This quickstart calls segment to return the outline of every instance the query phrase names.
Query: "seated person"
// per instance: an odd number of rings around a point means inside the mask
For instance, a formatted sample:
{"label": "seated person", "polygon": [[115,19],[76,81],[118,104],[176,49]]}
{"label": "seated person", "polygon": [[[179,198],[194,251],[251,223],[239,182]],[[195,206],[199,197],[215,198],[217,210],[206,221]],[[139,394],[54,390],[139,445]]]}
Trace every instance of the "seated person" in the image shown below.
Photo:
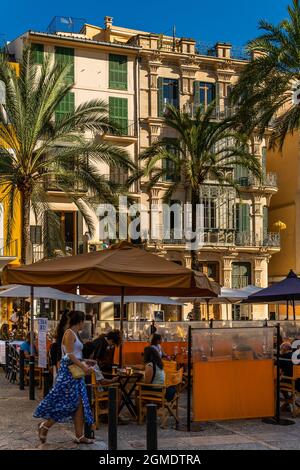
{"label": "seated person", "polygon": [[98,390],[98,391],[102,392],[107,390],[107,387],[102,388],[105,386],[110,385],[115,383],[118,382],[119,378],[117,377],[112,378],[114,379],[105,379],[98,364],[97,365],[97,361],[92,359],[95,350],[95,346],[92,342],[88,342],[84,344],[83,351],[83,358],[88,365],[91,366],[95,373],[96,380],[99,385]]}
{"label": "seated person", "polygon": [[[288,342],[283,342],[280,347],[279,366],[283,376],[289,377],[293,377],[293,365],[292,358],[293,352],[292,345]],[[297,379],[295,385],[297,391],[300,392],[300,379]],[[282,381],[284,382],[288,382],[288,380],[283,379]]]}
{"label": "seated person", "polygon": [[[30,358],[31,353],[30,340],[30,333],[27,333],[25,340],[21,345],[20,348],[20,350],[24,352],[25,359],[27,362]],[[35,344],[34,347],[34,356],[37,356],[37,350]],[[34,333],[34,341],[36,340],[36,336]]]}
{"label": "seated person", "polygon": [[115,347],[120,345],[122,341],[121,334],[119,330],[113,330],[105,334],[100,335],[97,339],[92,342],[94,346],[94,350],[93,357],[97,362],[101,370],[106,371],[110,371],[114,363],[114,359]]}
{"label": "seated person", "polygon": [[[165,381],[165,373],[163,369],[163,364],[161,358],[158,353],[156,349],[151,346],[147,346],[144,351],[145,374],[145,378],[144,380],[145,384],[151,384],[164,385]],[[167,388],[165,397],[167,401],[172,400],[176,392],[176,389],[173,385]],[[150,387],[149,389],[154,391],[157,389]],[[147,389],[146,385],[143,389]],[[158,387],[157,390],[161,390]]]}
{"label": "seated person", "polygon": [[164,352],[161,346],[162,341],[162,337],[160,334],[154,333],[151,340],[151,347],[152,347],[157,350],[158,353],[161,358],[165,358],[169,360],[170,360],[170,357],[164,353]]}

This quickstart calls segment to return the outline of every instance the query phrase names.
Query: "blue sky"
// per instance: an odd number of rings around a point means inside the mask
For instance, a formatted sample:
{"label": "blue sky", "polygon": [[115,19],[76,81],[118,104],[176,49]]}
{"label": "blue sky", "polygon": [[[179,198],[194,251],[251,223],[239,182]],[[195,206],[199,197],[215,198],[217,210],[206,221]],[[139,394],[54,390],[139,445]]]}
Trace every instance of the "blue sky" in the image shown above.
{"label": "blue sky", "polygon": [[256,36],[258,20],[263,18],[275,23],[286,17],[286,10],[289,0],[195,0],[191,2],[175,0],[153,0],[149,3],[142,0],[116,0],[109,2],[102,2],[98,0],[53,0],[46,2],[39,0],[15,0],[12,4],[8,1],[2,2],[0,20],[0,35],[5,35],[6,39],[10,40],[28,29],[45,31],[53,16],[67,16],[85,18],[89,23],[102,25],[104,15],[114,16],[114,23],[121,26],[134,28],[159,33],[171,33],[172,27],[176,25],[177,36],[193,37],[197,40],[207,43],[212,43],[218,40],[230,42],[238,47],[245,44],[247,40]]}

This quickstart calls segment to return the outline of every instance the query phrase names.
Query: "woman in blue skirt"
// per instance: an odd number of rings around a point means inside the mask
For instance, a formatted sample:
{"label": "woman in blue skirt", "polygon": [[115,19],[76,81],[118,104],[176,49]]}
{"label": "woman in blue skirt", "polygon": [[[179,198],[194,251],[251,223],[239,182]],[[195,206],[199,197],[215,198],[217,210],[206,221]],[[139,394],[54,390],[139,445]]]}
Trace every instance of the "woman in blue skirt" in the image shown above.
{"label": "woman in blue skirt", "polygon": [[39,438],[42,443],[46,442],[48,430],[56,423],[68,422],[73,420],[75,429],[75,443],[92,444],[94,441],[84,437],[84,421],[91,425],[93,422],[92,414],[88,400],[84,377],[75,379],[69,369],[70,364],[75,364],[81,368],[86,375],[91,373],[92,369],[82,362],[82,354],[83,344],[78,334],[83,328],[85,316],[83,312],[78,311],[74,311],[69,313],[69,324],[62,340],[62,357],[55,384],[47,396],[41,402],[35,410],[34,417],[45,419],[38,426],[38,430]]}

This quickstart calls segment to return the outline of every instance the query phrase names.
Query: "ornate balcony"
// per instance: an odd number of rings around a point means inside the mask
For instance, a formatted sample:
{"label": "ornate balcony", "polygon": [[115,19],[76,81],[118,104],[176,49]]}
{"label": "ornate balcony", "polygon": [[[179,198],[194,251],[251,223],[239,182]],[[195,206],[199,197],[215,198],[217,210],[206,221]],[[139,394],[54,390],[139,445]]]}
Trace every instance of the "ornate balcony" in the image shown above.
{"label": "ornate balcony", "polygon": [[[249,248],[253,247],[262,248],[264,247],[269,248],[273,248],[280,249],[280,234],[278,233],[254,234],[246,232],[238,232],[234,229],[205,229],[203,233],[201,242],[204,247],[240,247]],[[184,236],[181,238],[175,238],[172,232],[169,238],[160,238],[160,240],[152,240],[147,243],[151,244],[160,244],[168,246],[185,246],[188,242]]]}

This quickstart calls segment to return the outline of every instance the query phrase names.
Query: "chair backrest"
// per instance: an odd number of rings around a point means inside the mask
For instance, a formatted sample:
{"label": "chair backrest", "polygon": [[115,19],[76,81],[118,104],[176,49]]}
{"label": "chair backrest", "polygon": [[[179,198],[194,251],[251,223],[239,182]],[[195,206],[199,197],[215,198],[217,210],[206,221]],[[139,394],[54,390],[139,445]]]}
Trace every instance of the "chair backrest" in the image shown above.
{"label": "chair backrest", "polygon": [[295,379],[300,378],[300,365],[293,365],[293,378]]}
{"label": "chair backrest", "polygon": [[254,358],[253,351],[235,351],[234,358],[240,360],[253,360]]}
{"label": "chair backrest", "polygon": [[174,372],[178,371],[177,370],[177,362],[175,361],[169,361],[163,360],[163,366],[165,373]]}
{"label": "chair backrest", "polygon": [[165,375],[165,385],[169,387],[170,386],[176,386],[181,384],[183,379],[183,369],[182,367],[179,371],[167,373]]}
{"label": "chair backrest", "polygon": [[93,370],[91,374],[91,382],[92,386],[96,386],[97,384],[95,371]]}

